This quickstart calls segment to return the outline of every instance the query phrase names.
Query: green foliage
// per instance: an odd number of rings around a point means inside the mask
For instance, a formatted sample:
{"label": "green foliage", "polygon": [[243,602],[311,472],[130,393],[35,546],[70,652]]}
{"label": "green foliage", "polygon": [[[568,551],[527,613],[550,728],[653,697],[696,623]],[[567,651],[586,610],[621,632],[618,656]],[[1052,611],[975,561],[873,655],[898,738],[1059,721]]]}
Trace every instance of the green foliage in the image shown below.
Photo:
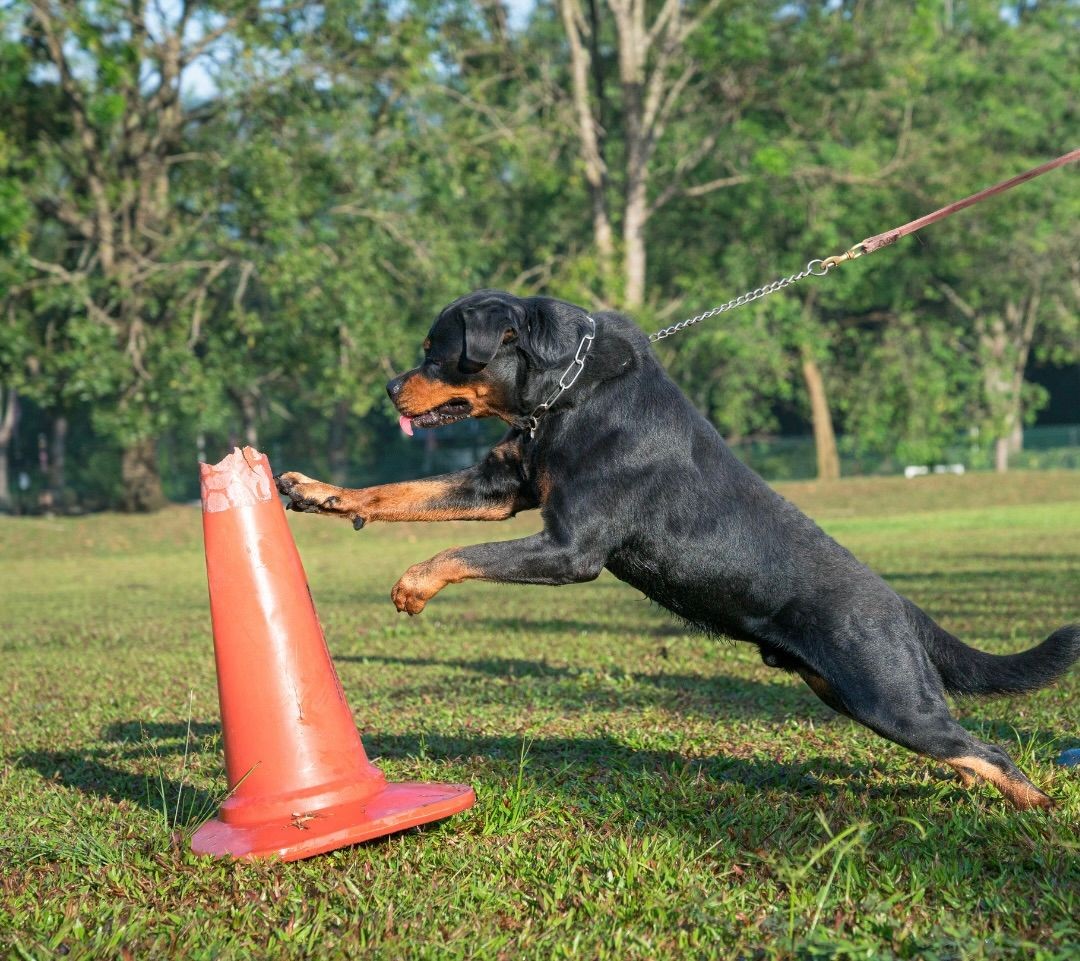
{"label": "green foliage", "polygon": [[[0,380],[52,417],[88,410],[93,435],[111,451],[152,436],[174,450],[267,437],[309,463],[342,462],[342,445],[379,447],[389,416],[380,387],[389,373],[411,366],[424,331],[440,306],[470,287],[501,286],[595,305],[598,293],[617,294],[594,249],[561,17],[552,3],[538,3],[524,29],[509,30],[501,5],[428,0],[396,4],[337,0],[306,10],[240,1],[178,4],[153,31],[140,30],[143,5],[130,0],[50,6],[12,0],[0,14]],[[648,221],[648,294],[637,319],[650,329],[693,314],[1063,151],[1077,115],[1067,64],[1076,60],[1075,7],[1065,0],[1003,8],[993,0],[795,4],[738,0],[717,7],[669,66],[673,77],[689,62],[700,67],[655,148],[650,199],[669,196]],[[682,386],[730,439],[760,436],[810,419],[801,359],[811,357],[823,375],[834,423],[848,452],[901,462],[933,460],[975,429],[981,449],[1032,417],[1045,397],[1022,380],[1029,359],[1077,363],[1080,196],[1073,170],[1054,173],[900,244],[666,342],[659,352]],[[623,190],[625,142],[618,84],[610,83],[604,119],[609,186]],[[618,38],[607,7],[599,3],[597,81],[617,72]],[[165,57],[170,32],[191,64],[175,75]],[[180,9],[191,21],[178,38]]]}
{"label": "green foliage", "polygon": [[859,365],[842,379],[837,406],[843,412],[848,429],[847,446],[853,453],[891,459],[896,470],[907,464],[936,464],[946,462],[946,451],[957,443],[956,426],[969,419],[968,403],[974,388],[963,379],[972,372],[953,361],[956,342],[951,331],[920,324],[917,318],[907,315],[890,324],[878,341],[862,348],[859,330],[847,332],[853,343],[846,352]]}

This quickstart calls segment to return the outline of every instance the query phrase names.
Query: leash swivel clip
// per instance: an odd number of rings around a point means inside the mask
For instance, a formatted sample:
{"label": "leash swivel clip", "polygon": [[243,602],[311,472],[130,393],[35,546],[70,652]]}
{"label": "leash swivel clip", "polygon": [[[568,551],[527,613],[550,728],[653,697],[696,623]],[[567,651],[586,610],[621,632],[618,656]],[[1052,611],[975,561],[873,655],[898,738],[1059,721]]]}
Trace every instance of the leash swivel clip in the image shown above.
{"label": "leash swivel clip", "polygon": [[856,259],[867,253],[861,242],[850,248],[842,254],[828,257],[820,261],[821,276],[833,267],[847,261]]}

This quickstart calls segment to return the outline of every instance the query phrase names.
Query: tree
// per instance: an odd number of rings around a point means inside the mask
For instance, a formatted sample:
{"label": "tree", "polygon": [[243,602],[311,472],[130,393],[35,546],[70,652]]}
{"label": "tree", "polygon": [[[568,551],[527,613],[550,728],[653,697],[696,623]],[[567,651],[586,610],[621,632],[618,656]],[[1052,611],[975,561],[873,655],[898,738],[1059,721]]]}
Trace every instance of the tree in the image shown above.
{"label": "tree", "polygon": [[[469,287],[528,282],[526,269],[552,262],[559,231],[542,229],[558,166],[543,154],[545,131],[536,127],[529,86],[544,81],[528,74],[493,8],[461,3],[417,3],[393,8],[378,4],[330,4],[302,40],[302,70],[294,69],[277,84],[247,95],[243,117],[225,113],[199,134],[210,144],[229,136],[245,145],[214,186],[232,227],[228,255],[243,266],[243,287],[219,289],[204,338],[204,366],[226,410],[239,410],[248,438],[259,420],[309,419],[334,476],[344,479],[347,441],[358,447],[373,430],[359,431],[353,425],[379,403],[389,374],[413,363],[416,347],[439,307]],[[257,80],[241,60],[230,71],[229,85],[255,91]]]}
{"label": "tree", "polygon": [[[640,307],[644,300],[648,246],[646,228],[655,214],[675,197],[698,197],[745,181],[745,174],[734,173],[688,183],[703,160],[709,156],[739,112],[745,77],[733,77],[729,71],[706,84],[702,75],[718,64],[712,56],[703,62],[689,47],[697,35],[719,34],[720,0],[691,4],[666,0],[649,21],[645,0],[605,0],[612,29],[607,31],[598,0],[589,0],[588,13],[580,0],[560,0],[559,7],[569,47],[570,75],[582,159],[591,200],[594,240],[600,257],[606,297],[619,300],[628,310]],[[668,161],[656,177],[658,151],[673,124],[702,111],[712,116],[712,129]],[[769,18],[770,10],[753,13],[754,4],[724,4],[723,15]],[[609,156],[614,154],[613,133],[621,136],[622,176],[613,176]],[[621,226],[621,276],[616,287],[614,225]],[[608,61],[614,60],[618,93],[607,90]],[[609,42],[615,54],[606,52]]]}
{"label": "tree", "polygon": [[[716,147],[699,160],[697,174],[706,184],[730,182],[729,189],[699,198],[693,188],[676,197],[654,226],[657,242],[652,261],[656,278],[682,289],[708,289],[723,277],[723,299],[804,266],[809,259],[839,252],[861,236],[889,204],[888,195],[904,165],[911,138],[912,73],[896,67],[912,54],[915,17],[903,5],[820,4],[726,5],[713,30],[696,37],[687,54],[700,64],[706,89],[718,88],[712,102],[723,103],[722,91],[738,90],[745,97],[717,142],[717,110],[704,110],[685,118],[668,148],[685,155],[698,142]],[[881,289],[848,270],[832,274],[828,281],[808,280],[751,308],[763,317],[757,344],[740,351],[750,365],[760,360],[759,377],[747,370],[745,377],[769,392],[758,403],[794,407],[812,423],[820,479],[840,476],[831,382],[843,327],[862,311],[879,311]],[[774,379],[779,371],[800,383],[778,389]],[[770,359],[778,349],[787,354],[782,366]],[[674,357],[677,372],[682,369],[683,356]]]}
{"label": "tree", "polygon": [[9,449],[19,421],[19,393],[26,385],[29,356],[29,318],[19,305],[14,291],[25,279],[23,265],[30,209],[22,194],[20,178],[26,160],[20,144],[23,137],[24,110],[35,105],[20,102],[20,95],[25,89],[28,71],[28,60],[18,44],[10,42],[0,34],[0,109],[0,126],[0,513],[11,510],[13,506],[9,475]]}
{"label": "tree", "polygon": [[36,62],[52,69],[35,71],[34,84],[53,88],[61,115],[50,134],[33,142],[36,173],[27,184],[40,224],[28,261],[43,281],[70,300],[63,322],[67,342],[77,348],[93,342],[94,350],[79,349],[67,357],[62,392],[95,403],[95,426],[122,445],[123,508],[135,510],[153,509],[163,502],[154,438],[201,388],[200,367],[191,353],[208,289],[235,264],[216,250],[207,230],[216,211],[184,188],[185,166],[223,160],[189,151],[191,131],[220,107],[184,97],[185,78],[227,40],[240,46],[239,33],[254,21],[271,26],[284,9],[248,2],[235,5],[183,0],[167,9],[146,7],[142,0],[109,0],[93,4],[64,0],[17,0],[25,42]]}
{"label": "tree", "polygon": [[[1064,168],[983,203],[934,230],[929,296],[964,326],[957,347],[977,369],[976,423],[993,444],[995,469],[1007,470],[1010,453],[1020,448],[1023,424],[1046,399],[1023,380],[1034,350],[1053,352],[1057,360],[1080,361],[1076,316],[1080,305],[1075,279],[1080,269],[1080,182],[1076,168]],[[970,3],[957,13],[930,74],[930,103],[937,104],[943,91],[982,108],[966,117],[939,108],[932,118],[943,147],[928,152],[920,173],[924,196],[961,196],[1063,153],[1073,142],[1062,139],[1075,117],[1075,90],[1061,64],[1076,61],[1075,5],[1058,0],[1001,9],[991,2]]]}

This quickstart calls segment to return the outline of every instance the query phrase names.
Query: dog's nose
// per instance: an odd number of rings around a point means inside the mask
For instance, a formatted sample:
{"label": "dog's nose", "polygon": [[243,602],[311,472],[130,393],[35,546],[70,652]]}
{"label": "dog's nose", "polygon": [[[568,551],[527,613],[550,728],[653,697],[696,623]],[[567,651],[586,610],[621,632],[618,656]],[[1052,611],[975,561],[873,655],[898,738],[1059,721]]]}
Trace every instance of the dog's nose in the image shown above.
{"label": "dog's nose", "polygon": [[400,393],[404,385],[405,377],[401,375],[389,381],[386,389],[391,400],[395,400]]}

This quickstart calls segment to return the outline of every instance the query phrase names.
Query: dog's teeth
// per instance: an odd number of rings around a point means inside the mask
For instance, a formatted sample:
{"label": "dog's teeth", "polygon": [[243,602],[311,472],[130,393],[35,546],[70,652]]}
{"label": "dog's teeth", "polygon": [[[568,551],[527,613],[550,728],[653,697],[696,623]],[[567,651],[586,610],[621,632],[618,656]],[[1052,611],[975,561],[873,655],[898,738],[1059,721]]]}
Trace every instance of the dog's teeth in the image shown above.
{"label": "dog's teeth", "polygon": [[409,436],[413,436],[412,419],[402,415],[399,419],[399,426],[404,433]]}

